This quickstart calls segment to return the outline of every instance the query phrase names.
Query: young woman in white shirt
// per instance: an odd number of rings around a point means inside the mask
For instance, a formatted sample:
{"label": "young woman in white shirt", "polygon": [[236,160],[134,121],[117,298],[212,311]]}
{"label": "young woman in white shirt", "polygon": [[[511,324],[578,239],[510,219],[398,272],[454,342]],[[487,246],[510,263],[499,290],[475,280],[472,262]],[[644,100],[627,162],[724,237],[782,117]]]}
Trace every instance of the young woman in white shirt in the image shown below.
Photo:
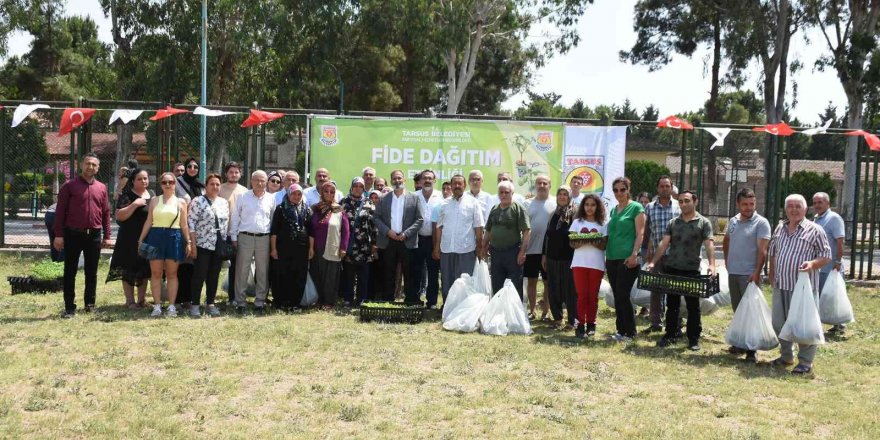
{"label": "young woman in white shirt", "polygon": [[605,256],[604,251],[607,241],[607,228],[605,222],[605,207],[599,196],[595,194],[585,194],[577,208],[569,233],[600,233],[602,238],[595,240],[571,240],[571,246],[575,249],[571,265],[577,297],[577,326],[575,332],[577,337],[591,336],[595,335],[598,306],[598,294],[605,271]]}

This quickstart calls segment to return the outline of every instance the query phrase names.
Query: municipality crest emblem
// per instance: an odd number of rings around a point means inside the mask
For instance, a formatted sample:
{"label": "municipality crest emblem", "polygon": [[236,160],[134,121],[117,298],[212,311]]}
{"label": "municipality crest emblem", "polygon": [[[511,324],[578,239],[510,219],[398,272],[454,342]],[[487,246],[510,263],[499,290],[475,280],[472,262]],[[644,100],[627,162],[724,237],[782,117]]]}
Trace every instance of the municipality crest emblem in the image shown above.
{"label": "municipality crest emblem", "polygon": [[535,138],[535,148],[539,151],[545,153],[551,150],[553,146],[553,133],[549,131],[545,132],[538,132]]}
{"label": "municipality crest emblem", "polygon": [[329,147],[338,144],[337,126],[325,125],[321,127],[321,135],[320,142],[324,145]]}

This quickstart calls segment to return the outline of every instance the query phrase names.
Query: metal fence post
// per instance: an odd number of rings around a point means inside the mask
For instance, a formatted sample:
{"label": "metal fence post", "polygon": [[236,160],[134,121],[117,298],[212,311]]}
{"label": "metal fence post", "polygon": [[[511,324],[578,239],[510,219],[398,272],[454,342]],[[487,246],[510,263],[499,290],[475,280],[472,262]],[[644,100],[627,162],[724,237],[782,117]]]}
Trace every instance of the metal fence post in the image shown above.
{"label": "metal fence post", "polygon": [[0,213],[3,217],[3,221],[0,224],[0,246],[5,246],[5,222],[6,218],[5,203],[6,196],[5,191],[5,181],[6,133],[7,121],[5,107],[0,110],[0,176],[4,176],[0,181]]}
{"label": "metal fence post", "polygon": [[707,199],[703,193],[704,181],[704,159],[703,150],[704,152],[702,130],[699,130],[699,136],[697,136],[696,130],[692,130],[692,138],[699,138],[693,144],[694,148],[697,148],[698,160],[697,159],[698,167],[698,180],[696,188],[697,194],[699,194],[700,199],[705,202]]}
{"label": "metal fence post", "polygon": [[[857,255],[861,257],[860,243],[858,237],[859,205],[859,191],[861,179],[862,157],[861,149],[863,145],[859,141],[857,148],[855,177],[854,196],[852,224],[851,249],[850,278],[856,278],[856,267]],[[858,277],[861,278],[861,272]]]}

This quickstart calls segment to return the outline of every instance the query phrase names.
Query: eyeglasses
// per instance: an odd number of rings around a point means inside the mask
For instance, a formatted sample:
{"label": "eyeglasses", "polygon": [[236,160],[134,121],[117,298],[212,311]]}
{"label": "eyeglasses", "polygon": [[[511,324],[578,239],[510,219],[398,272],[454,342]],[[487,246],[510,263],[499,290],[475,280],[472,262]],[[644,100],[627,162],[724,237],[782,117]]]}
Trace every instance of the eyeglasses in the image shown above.
{"label": "eyeglasses", "polygon": [[175,181],[171,180],[164,180],[161,182],[161,186],[162,185],[170,186],[175,184]]}
{"label": "eyeglasses", "polygon": [[625,193],[629,190],[625,188],[613,188],[613,192],[616,193]]}
{"label": "eyeglasses", "polygon": [[199,169],[199,165],[193,163],[186,166],[187,169]]}
{"label": "eyeglasses", "polygon": [[276,184],[280,184],[281,181],[277,179],[270,179],[269,182],[272,183]]}

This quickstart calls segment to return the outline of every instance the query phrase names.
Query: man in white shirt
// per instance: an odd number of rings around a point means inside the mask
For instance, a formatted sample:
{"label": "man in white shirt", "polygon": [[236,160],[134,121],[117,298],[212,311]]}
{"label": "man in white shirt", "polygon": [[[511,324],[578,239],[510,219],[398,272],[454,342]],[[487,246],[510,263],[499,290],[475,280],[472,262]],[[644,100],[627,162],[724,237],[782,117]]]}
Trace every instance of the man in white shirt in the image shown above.
{"label": "man in white shirt", "polygon": [[469,174],[468,178],[470,187],[469,195],[477,199],[481,205],[481,209],[485,213],[489,212],[492,195],[482,190],[483,178],[483,173],[479,170],[472,170]]}
{"label": "man in white shirt", "polygon": [[257,314],[265,312],[265,304],[269,286],[268,280],[270,244],[270,229],[272,217],[275,207],[274,196],[266,192],[268,176],[263,170],[256,170],[251,177],[252,190],[246,192],[238,200],[230,218],[232,243],[237,248],[235,297],[237,309],[242,312],[247,303],[245,293],[251,262],[255,265],[254,277],[256,286],[256,297],[254,303]]}
{"label": "man in white shirt", "polygon": [[583,187],[583,177],[579,175],[576,175],[571,178],[572,199],[571,201],[571,205],[576,211],[583,199],[584,195],[581,191]]}
{"label": "man in white shirt", "polygon": [[549,311],[549,299],[546,281],[546,273],[542,267],[543,243],[548,223],[556,208],[556,200],[549,197],[551,181],[547,175],[541,175],[535,178],[536,196],[525,204],[529,217],[529,222],[531,226],[531,234],[529,244],[525,252],[526,258],[523,268],[523,275],[527,282],[527,292],[530,313],[534,315],[537,299],[537,284],[539,277],[544,283],[544,299],[542,303],[542,319],[546,318]]}
{"label": "man in white shirt", "polygon": [[[497,184],[505,181],[509,182],[515,186],[510,173],[503,171],[498,173],[497,178]],[[492,207],[500,203],[500,197],[496,194],[492,195],[487,205],[485,213],[491,211]],[[520,194],[514,193],[512,197],[513,202],[517,202],[524,206],[526,205],[526,198]]]}
{"label": "man in white shirt", "polygon": [[[418,285],[424,288],[427,308],[432,309],[436,306],[439,289],[439,276],[440,266],[439,261],[432,259],[433,241],[433,226],[430,220],[434,208],[444,201],[440,191],[434,189],[435,175],[433,170],[428,169],[422,172],[420,181],[421,190],[417,192],[422,211],[423,223],[419,231],[418,246],[413,254],[414,258],[411,263],[410,278]],[[427,273],[427,283],[423,286],[422,277]]]}
{"label": "man in white shirt", "polygon": [[469,194],[465,194],[465,178],[461,175],[454,175],[451,180],[452,197],[443,201],[440,207],[439,218],[437,224],[437,235],[433,252],[433,258],[440,261],[442,282],[441,282],[444,301],[454,281],[464,273],[472,274],[476,261],[478,244],[482,243],[485,223],[485,217],[479,202]]}
{"label": "man in white shirt", "polygon": [[299,184],[300,176],[296,171],[287,171],[283,176],[282,185],[280,190],[274,194],[275,198],[275,202],[276,206],[280,205],[283,201],[285,197],[289,196],[289,189],[291,185],[295,184]]}
{"label": "man in white shirt", "polygon": [[[303,196],[307,206],[310,207],[320,202],[320,189],[324,183],[330,181],[330,172],[325,168],[318,168],[315,173],[316,182],[314,186],[306,189],[303,193]],[[336,202],[339,203],[344,196],[341,191],[337,190],[336,193]]]}
{"label": "man in white shirt", "polygon": [[[230,214],[234,212],[236,202],[240,196],[247,192],[247,188],[239,183],[241,176],[241,165],[233,161],[229,161],[224,167],[224,174],[226,178],[226,182],[221,185],[219,196],[228,202]],[[228,287],[229,297],[227,303],[227,307],[232,307],[235,301],[236,271],[236,253],[233,252],[230,258],[230,267],[228,271]],[[226,234],[231,234],[231,221]]]}
{"label": "man in white shirt", "polygon": [[418,294],[419,284],[410,278],[409,265],[418,244],[418,235],[423,223],[422,209],[418,194],[406,191],[404,174],[402,170],[394,170],[391,174],[391,179],[393,191],[382,197],[377,207],[374,222],[378,230],[377,243],[383,268],[384,286],[382,300],[393,300],[394,294],[394,281],[398,264],[403,275],[406,302],[420,302]]}

